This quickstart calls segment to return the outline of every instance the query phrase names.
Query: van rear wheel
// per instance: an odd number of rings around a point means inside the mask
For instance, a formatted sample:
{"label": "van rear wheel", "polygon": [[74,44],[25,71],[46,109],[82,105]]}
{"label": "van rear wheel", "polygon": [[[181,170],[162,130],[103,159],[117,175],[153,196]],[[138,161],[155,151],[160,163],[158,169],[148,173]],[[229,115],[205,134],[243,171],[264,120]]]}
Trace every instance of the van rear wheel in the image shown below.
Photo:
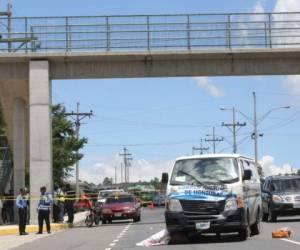
{"label": "van rear wheel", "polygon": [[268,222],[276,222],[277,220],[277,215],[273,213],[271,207],[269,207],[268,216]]}

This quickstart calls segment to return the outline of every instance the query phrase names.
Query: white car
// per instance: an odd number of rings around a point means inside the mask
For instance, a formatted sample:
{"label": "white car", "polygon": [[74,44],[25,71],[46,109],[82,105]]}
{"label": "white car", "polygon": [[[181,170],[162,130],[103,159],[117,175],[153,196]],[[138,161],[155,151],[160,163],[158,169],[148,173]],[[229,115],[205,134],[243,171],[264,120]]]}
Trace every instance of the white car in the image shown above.
{"label": "white car", "polygon": [[124,193],[124,190],[122,189],[112,189],[108,190],[103,190],[99,191],[98,196],[98,202],[103,204],[104,203],[105,203],[107,197],[112,195],[117,194]]}

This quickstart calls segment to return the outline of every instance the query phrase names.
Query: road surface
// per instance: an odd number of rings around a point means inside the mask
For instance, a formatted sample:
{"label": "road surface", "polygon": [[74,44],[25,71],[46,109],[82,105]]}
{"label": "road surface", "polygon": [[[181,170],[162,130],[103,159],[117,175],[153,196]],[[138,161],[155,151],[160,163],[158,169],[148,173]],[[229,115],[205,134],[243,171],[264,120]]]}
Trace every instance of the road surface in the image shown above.
{"label": "road surface", "polygon": [[[154,210],[144,209],[142,215],[142,221],[138,223],[124,222],[117,222],[107,225],[101,225],[97,227],[87,228],[83,225],[70,230],[55,234],[45,238],[29,243],[15,249],[18,250],[31,250],[36,249],[51,250],[55,249],[66,250],[131,250],[143,249],[143,247],[136,247],[136,243],[143,240],[164,228],[164,217],[162,208],[155,208]],[[299,250],[300,244],[300,217],[292,218],[279,218],[279,222],[275,223],[263,223],[261,235],[249,238],[250,239],[241,243],[235,235],[222,235],[221,241],[212,235],[199,237],[187,243],[183,242],[179,244],[168,245],[153,247],[158,250],[167,250],[171,249],[178,250],[192,249],[211,250],[233,250],[237,249],[248,250],[252,249],[277,250],[287,249],[291,250],[295,249]],[[278,239],[272,239],[271,234],[272,230],[287,226],[294,230],[294,236],[290,241],[286,241]]]}

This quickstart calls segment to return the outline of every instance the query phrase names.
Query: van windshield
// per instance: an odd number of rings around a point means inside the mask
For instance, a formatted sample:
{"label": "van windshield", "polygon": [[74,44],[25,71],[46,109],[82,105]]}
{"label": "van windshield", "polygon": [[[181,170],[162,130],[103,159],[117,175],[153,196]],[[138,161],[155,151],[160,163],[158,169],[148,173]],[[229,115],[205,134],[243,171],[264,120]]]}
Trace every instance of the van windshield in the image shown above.
{"label": "van windshield", "polygon": [[170,182],[171,185],[190,185],[213,184],[220,184],[233,183],[239,181],[239,174],[238,167],[236,159],[227,157],[228,158],[212,158],[194,159],[178,160],[175,164]]}

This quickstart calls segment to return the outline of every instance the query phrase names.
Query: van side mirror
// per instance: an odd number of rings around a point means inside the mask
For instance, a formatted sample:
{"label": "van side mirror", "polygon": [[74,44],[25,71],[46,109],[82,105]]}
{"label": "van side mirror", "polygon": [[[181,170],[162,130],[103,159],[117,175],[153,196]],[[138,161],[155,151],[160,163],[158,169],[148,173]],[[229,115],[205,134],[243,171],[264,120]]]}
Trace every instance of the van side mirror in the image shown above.
{"label": "van side mirror", "polygon": [[162,177],[161,181],[163,184],[167,184],[169,180],[169,178],[168,173],[162,173]]}
{"label": "van side mirror", "polygon": [[245,172],[244,173],[243,180],[250,180],[252,176],[252,171],[248,169],[243,171]]}

